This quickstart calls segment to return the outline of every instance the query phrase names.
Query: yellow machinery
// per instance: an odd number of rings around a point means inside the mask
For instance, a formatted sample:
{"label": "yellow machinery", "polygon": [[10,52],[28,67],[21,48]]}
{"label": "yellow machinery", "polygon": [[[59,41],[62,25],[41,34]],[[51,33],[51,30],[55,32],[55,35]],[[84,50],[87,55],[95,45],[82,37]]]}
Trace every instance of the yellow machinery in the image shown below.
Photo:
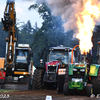
{"label": "yellow machinery", "polygon": [[16,19],[15,18],[16,14],[14,6],[15,4],[14,0],[7,0],[7,4],[4,12],[4,21],[2,17],[2,21],[4,26],[3,29],[4,31],[8,31],[9,32],[8,37],[7,39],[6,37],[6,49],[5,62],[5,66],[10,67],[14,67],[14,62],[15,54],[15,50],[17,39],[15,37],[15,26],[16,22],[15,21]]}
{"label": "yellow machinery", "polygon": [[[23,90],[22,86],[23,86],[25,85],[21,85],[21,87],[19,87],[19,83],[24,83],[22,84],[26,83],[28,84],[26,89],[29,89],[27,88],[31,87],[32,81],[32,72],[33,68],[32,70],[33,65],[32,65],[33,63],[31,59],[33,55],[32,51],[31,50],[31,49],[28,44],[19,44],[17,48],[16,43],[17,42],[16,35],[15,27],[16,23],[16,18],[15,5],[15,1],[13,0],[7,0],[6,8],[5,9],[4,14],[4,18],[2,18],[2,22],[4,27],[3,26],[3,30],[9,32],[8,34],[8,38],[6,38],[6,50],[4,66],[4,70],[6,73],[5,85],[6,84],[11,83],[17,84],[17,87],[13,85],[12,86],[14,86],[14,89],[21,89]],[[7,85],[6,87],[4,84],[4,87],[9,89],[12,88],[11,85],[9,84],[9,86]],[[0,58],[1,63],[2,62],[3,63],[1,60]]]}

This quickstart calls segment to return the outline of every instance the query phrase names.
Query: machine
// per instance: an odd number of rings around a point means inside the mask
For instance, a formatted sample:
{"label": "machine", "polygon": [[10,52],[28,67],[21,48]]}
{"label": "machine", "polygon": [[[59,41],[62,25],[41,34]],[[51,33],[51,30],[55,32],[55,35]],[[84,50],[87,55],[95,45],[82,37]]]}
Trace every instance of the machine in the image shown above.
{"label": "machine", "polygon": [[92,84],[93,83],[89,82],[88,76],[87,73],[88,75],[87,70],[87,65],[84,63],[80,63],[82,62],[78,63],[77,63],[69,66],[69,69],[66,69],[68,73],[69,74],[65,74],[65,83],[63,89],[64,87],[63,93],[64,91],[64,95],[68,95],[70,92],[70,91],[74,89],[74,90],[77,89],[75,90],[80,90],[81,91],[86,90],[86,95],[88,96],[92,96],[90,95],[94,93],[93,92]]}
{"label": "machine", "polygon": [[[8,32],[8,38],[6,38],[6,50],[4,66],[4,71],[6,72],[6,76],[5,81],[4,88],[9,89],[10,89],[14,86],[14,89],[21,89],[21,90],[25,89],[27,90],[30,86],[31,88],[30,84],[32,84],[32,71],[33,73],[32,69],[33,67],[32,63],[33,64],[32,60],[33,54],[31,48],[30,49],[29,44],[19,44],[17,48],[16,42],[17,44],[16,31],[15,29],[16,25],[16,17],[15,6],[14,8],[15,4],[15,1],[13,0],[7,0],[6,8],[5,9],[4,14],[4,18],[2,18],[2,22],[4,27],[3,26],[3,30]],[[26,88],[23,88],[25,82],[25,84],[27,84]],[[11,87],[11,83],[17,85],[17,88],[15,85],[12,85]],[[19,82],[21,86],[20,88],[19,86]],[[9,82],[9,86],[8,84]],[[22,86],[21,84],[22,82]]]}
{"label": "machine", "polygon": [[[100,73],[99,69],[100,71],[99,67],[100,65],[96,64],[92,64],[88,65],[85,59],[86,55],[83,55],[84,58],[83,61],[81,61],[77,63],[72,63],[73,61],[71,63],[68,67],[62,70],[63,69],[59,69],[58,76],[58,93],[64,93],[64,95],[67,95],[74,90],[79,91],[84,91],[84,89],[87,96],[91,96],[91,94],[95,94],[95,95],[100,93],[100,83],[99,81],[100,77]],[[100,50],[100,48],[97,49]],[[100,46],[100,43],[98,43],[99,44]],[[98,55],[99,57],[99,54]]]}
{"label": "machine", "polygon": [[[42,54],[42,55],[44,59],[40,59],[40,67],[37,67],[37,68],[34,73],[33,80],[33,85],[34,89],[39,89],[44,87],[44,88],[46,87],[47,88],[49,87],[50,89],[50,86],[55,88],[56,89],[57,89],[58,81],[58,69],[62,68],[61,69],[68,67],[69,63],[70,61],[71,63],[71,52],[72,48],[66,47],[62,45],[59,46],[55,47],[52,47],[48,50],[45,49],[43,53]],[[72,59],[75,60],[75,59],[76,58]]]}

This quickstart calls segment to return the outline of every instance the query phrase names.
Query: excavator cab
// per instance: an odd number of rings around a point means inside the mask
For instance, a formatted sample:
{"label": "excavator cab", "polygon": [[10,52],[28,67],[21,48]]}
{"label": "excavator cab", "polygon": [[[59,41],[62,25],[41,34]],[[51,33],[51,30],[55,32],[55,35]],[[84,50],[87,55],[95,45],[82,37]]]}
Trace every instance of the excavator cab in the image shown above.
{"label": "excavator cab", "polygon": [[[30,86],[31,88],[32,82],[32,78],[33,68],[33,64],[32,60],[33,54],[31,48],[30,49],[29,44],[19,44],[18,47],[15,48],[15,53],[14,66],[12,67],[4,66],[4,69],[6,73],[5,81],[4,85],[4,89],[11,89],[13,88],[21,90],[28,90],[29,88]],[[23,88],[19,88],[20,85],[22,85],[21,87]],[[14,87],[11,86],[13,85]]]}
{"label": "excavator cab", "polygon": [[[31,58],[33,55],[32,55],[32,52],[31,49],[29,48],[29,45],[26,45],[27,47],[16,47],[16,57],[15,60],[16,62],[15,62],[16,64],[15,64],[15,71],[20,71],[20,72],[29,72],[30,73],[31,71],[30,71],[30,68],[28,67],[30,64],[31,63]],[[25,44],[24,44],[25,45]]]}
{"label": "excavator cab", "polygon": [[29,65],[31,64],[31,59],[33,55],[32,56],[32,52],[31,49],[30,49],[28,44],[19,44],[18,47],[15,48],[15,53],[14,66],[12,67],[5,66],[4,69],[6,73],[6,76],[16,76],[16,75],[18,76],[23,75],[27,75],[25,74],[29,75],[31,73],[31,69]]}

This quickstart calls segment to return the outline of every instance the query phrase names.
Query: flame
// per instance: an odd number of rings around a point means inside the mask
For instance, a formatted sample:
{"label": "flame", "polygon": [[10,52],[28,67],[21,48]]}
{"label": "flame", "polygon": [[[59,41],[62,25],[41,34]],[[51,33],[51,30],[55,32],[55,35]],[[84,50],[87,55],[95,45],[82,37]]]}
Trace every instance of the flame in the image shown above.
{"label": "flame", "polygon": [[75,15],[77,19],[78,33],[76,36],[77,39],[78,37],[79,41],[79,45],[81,53],[82,54],[89,52],[89,51],[92,47],[93,46],[91,38],[92,38],[93,33],[92,33],[96,23],[96,20],[99,19],[100,15],[100,6],[98,5],[96,5],[97,0],[92,1],[94,0],[84,0],[83,3],[83,10],[77,14],[75,14]]}

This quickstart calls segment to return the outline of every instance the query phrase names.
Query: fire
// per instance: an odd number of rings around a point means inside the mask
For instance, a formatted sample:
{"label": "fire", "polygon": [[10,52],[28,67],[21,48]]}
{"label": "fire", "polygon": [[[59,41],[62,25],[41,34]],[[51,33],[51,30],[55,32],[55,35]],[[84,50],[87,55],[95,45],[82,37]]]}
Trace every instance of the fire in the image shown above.
{"label": "fire", "polygon": [[79,45],[80,49],[82,54],[89,52],[89,51],[92,47],[93,45],[91,40],[93,33],[92,33],[96,23],[96,20],[99,19],[100,15],[100,6],[98,5],[96,5],[97,0],[84,0],[83,3],[83,10],[77,14],[75,15],[77,19],[78,33],[76,37],[77,38],[78,38],[80,42]]}

